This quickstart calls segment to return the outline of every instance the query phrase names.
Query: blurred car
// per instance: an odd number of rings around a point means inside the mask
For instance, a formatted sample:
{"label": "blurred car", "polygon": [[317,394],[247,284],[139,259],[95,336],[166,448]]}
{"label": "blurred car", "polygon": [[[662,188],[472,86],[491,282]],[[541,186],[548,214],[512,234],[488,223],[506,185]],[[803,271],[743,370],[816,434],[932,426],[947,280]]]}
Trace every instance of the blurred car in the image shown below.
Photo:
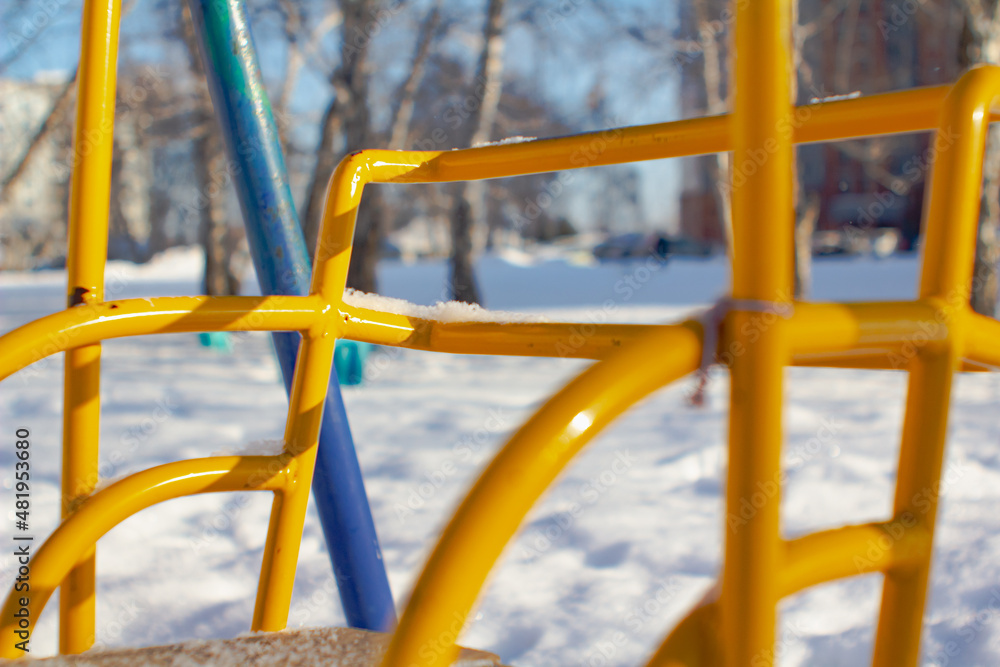
{"label": "blurred car", "polygon": [[648,234],[640,233],[628,233],[610,237],[594,247],[593,253],[596,258],[603,260],[614,260],[649,256],[655,254],[656,245],[649,246]]}
{"label": "blurred car", "polygon": [[812,239],[812,251],[814,255],[822,256],[846,254],[861,255],[871,255],[880,259],[890,256],[900,248],[901,235],[898,229],[892,228],[875,228],[867,229],[851,226],[846,226],[838,230],[823,230],[814,233]]}
{"label": "blurred car", "polygon": [[600,260],[621,260],[633,258],[652,257],[666,258],[670,256],[684,255],[689,256],[710,256],[714,250],[710,244],[683,238],[671,238],[659,233],[651,233],[633,232],[609,237],[593,248],[593,255]]}

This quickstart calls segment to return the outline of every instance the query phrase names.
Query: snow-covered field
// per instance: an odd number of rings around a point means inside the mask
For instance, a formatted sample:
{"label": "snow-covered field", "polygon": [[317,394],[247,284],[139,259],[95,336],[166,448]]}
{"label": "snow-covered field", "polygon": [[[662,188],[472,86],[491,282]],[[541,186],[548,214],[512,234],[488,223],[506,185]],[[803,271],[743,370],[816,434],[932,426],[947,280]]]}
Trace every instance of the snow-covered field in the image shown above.
{"label": "snow-covered field", "polygon": [[[705,409],[685,405],[686,382],[658,393],[631,411],[591,445],[535,510],[496,573],[463,644],[495,652],[516,665],[626,665],[639,663],[714,580],[719,569],[723,530],[720,478],[725,465],[726,377],[720,371],[711,385]],[[380,349],[371,358],[367,383],[343,390],[396,599],[404,600],[439,530],[488,457],[543,400],[586,366],[582,361],[456,356]],[[141,512],[100,541],[98,561],[98,641],[109,646],[146,645],[185,638],[231,637],[249,628],[270,503],[268,494],[221,494],[175,500]],[[194,334],[114,340],[105,344],[102,390],[102,475],[115,477],[163,462],[234,450],[256,440],[281,438],[286,402],[266,335],[240,335],[230,356],[200,346]],[[957,382],[930,603],[926,614],[925,665],[997,665],[1000,657],[1000,376],[962,374]],[[787,373],[785,529],[788,535],[889,516],[905,386],[904,373],[791,368]],[[578,267],[557,260],[533,264],[487,257],[478,272],[489,308],[543,313],[558,319],[592,319],[609,311],[617,321],[666,322],[716,298],[728,282],[724,261],[678,261],[651,270],[639,263]],[[37,540],[57,525],[62,355],[37,363],[0,384],[0,507],[13,509],[14,429],[30,428],[34,455],[33,526]],[[874,575],[817,587],[784,602],[779,646],[782,665],[860,665],[870,660],[880,581]],[[916,284],[916,259],[904,257],[885,260],[825,260],[815,264],[815,299],[909,298]],[[318,520],[309,513],[289,625],[344,624]],[[108,298],[196,293],[199,263],[196,252],[178,251],[150,266],[109,265]],[[0,332],[62,307],[64,273],[0,274]],[[440,264],[385,264],[380,273],[383,294],[429,305],[441,298],[446,269]],[[55,600],[51,601],[33,640],[33,653],[55,652]],[[10,582],[14,558],[0,555],[1,580]]]}

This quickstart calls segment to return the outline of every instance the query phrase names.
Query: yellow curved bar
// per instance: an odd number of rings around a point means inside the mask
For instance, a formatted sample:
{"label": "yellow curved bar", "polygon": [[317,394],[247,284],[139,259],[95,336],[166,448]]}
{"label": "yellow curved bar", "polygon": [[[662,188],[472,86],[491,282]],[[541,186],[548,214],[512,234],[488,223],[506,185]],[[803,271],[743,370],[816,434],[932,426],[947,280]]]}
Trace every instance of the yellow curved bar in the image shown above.
{"label": "yellow curved bar", "polygon": [[[928,557],[932,546],[931,536],[914,517],[901,517],[891,521],[851,526],[822,531],[783,542],[783,564],[779,578],[779,597],[785,597],[809,587],[829,581],[870,573],[912,568]],[[646,667],[706,667],[721,664],[720,650],[725,641],[719,622],[718,590],[716,588],[670,632],[648,663]]]}
{"label": "yellow curved bar", "polygon": [[647,663],[647,667],[716,667],[723,664],[721,632],[719,613],[718,590],[717,585],[703,601],[677,624]]}
{"label": "yellow curved bar", "polygon": [[870,573],[910,568],[929,557],[932,545],[931,536],[919,523],[915,517],[909,516],[889,521],[849,526],[817,532],[792,540],[785,541],[784,563],[779,576],[779,597],[785,597],[809,587],[829,581]]}
{"label": "yellow curved bar", "polygon": [[75,307],[32,321],[0,337],[0,380],[32,363],[58,352],[118,337],[142,335],[204,331],[251,331],[302,330],[311,327],[320,318],[321,302],[315,297],[269,296],[265,297],[163,297],[115,301]]}
{"label": "yellow curved bar", "polygon": [[[48,599],[69,573],[92,549],[98,539],[119,523],[140,510],[169,499],[202,493],[230,491],[259,490],[280,491],[285,488],[289,457],[285,455],[273,456],[231,456],[186,460],[162,465],[133,474],[98,492],[81,503],[31,558],[30,590],[22,592],[12,589],[5,602],[0,623],[0,656],[14,659],[24,654],[14,646],[20,640],[17,611],[25,605],[29,611],[29,632],[39,617]],[[23,598],[27,598],[28,604],[22,605]]]}
{"label": "yellow curved bar", "polygon": [[[660,327],[605,360],[594,364],[549,400],[505,445],[476,483],[444,531],[414,589],[382,663],[384,667],[417,664],[427,667],[449,666],[457,654],[454,644],[458,634],[447,629],[465,621],[490,570],[532,506],[569,462],[593,436],[633,404],[655,390],[693,371],[700,361],[701,331],[697,323],[687,322],[681,325]],[[427,651],[428,643],[434,639],[444,646],[442,651]]]}

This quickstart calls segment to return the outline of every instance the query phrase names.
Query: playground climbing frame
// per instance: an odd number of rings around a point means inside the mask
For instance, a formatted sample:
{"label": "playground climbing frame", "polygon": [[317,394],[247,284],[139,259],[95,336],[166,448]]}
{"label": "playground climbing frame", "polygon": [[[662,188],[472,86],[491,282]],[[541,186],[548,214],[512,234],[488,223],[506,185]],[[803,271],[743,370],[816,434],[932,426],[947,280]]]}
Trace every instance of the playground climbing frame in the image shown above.
{"label": "playground climbing frame", "polygon": [[[886,576],[873,663],[879,667],[917,665],[936,517],[936,484],[941,474],[953,373],[988,370],[1000,367],[1000,322],[973,313],[968,305],[987,127],[1000,90],[1000,68],[971,69],[956,84],[792,107],[789,85],[790,3],[786,0],[736,2],[736,94],[733,114],[514,144],[435,152],[364,150],[347,156],[331,178],[309,294],[253,297],[168,297],[104,302],[102,292],[118,8],[114,0],[88,0],[85,10],[83,80],[77,127],[107,127],[107,137],[74,171],[69,263],[72,306],[0,337],[0,378],[17,371],[46,354],[67,350],[65,464],[66,518],[32,560],[31,618],[35,619],[57,586],[66,586],[69,628],[78,601],[93,594],[92,550],[99,537],[136,511],[171,498],[214,491],[259,490],[275,494],[252,629],[277,631],[285,626],[335,341],[340,338],[439,352],[592,358],[599,360],[553,397],[515,433],[482,474],[439,539],[402,615],[382,665],[448,665],[458,649],[428,651],[471,611],[489,572],[537,499],[594,435],[643,396],[698,369],[704,339],[717,340],[718,350],[732,350],[727,514],[739,515],[742,501],[780,475],[784,367],[791,365],[906,369],[909,380],[893,514],[883,521],[828,530],[789,540],[780,535],[779,493],[726,537],[723,573],[717,586],[666,639],[649,665],[771,664],[779,599],[822,582],[876,571]],[[718,336],[708,336],[696,320],[670,325],[598,325],[582,345],[566,347],[576,325],[560,323],[446,323],[347,305],[342,299],[361,194],[369,183],[422,183],[493,178],[732,150],[744,182],[732,185],[734,228],[732,302]],[[295,331],[301,334],[285,432],[285,450],[281,455],[212,457],[179,461],[136,473],[98,492],[79,486],[95,460],[100,340],[177,331]],[[935,157],[925,218],[920,290],[913,301],[854,303],[795,303],[752,341],[743,325],[770,304],[788,305],[792,276],[793,144],[916,131],[935,131],[951,140]],[[11,655],[16,597],[9,596],[0,618],[0,649]],[[890,546],[880,559],[863,558],[870,540],[890,535]],[[86,636],[70,631],[62,650],[73,653],[87,648]]]}

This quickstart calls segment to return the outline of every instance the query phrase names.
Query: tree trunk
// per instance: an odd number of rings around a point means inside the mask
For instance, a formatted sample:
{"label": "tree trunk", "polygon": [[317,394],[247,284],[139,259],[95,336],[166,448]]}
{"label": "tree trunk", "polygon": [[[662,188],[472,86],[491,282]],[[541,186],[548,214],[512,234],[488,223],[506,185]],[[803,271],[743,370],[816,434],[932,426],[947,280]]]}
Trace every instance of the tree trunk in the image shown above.
{"label": "tree trunk", "polygon": [[[370,148],[376,142],[368,106],[368,58],[370,23],[378,5],[374,0],[359,0],[342,4],[343,15],[341,65],[330,78],[336,95],[324,115],[316,162],[308,191],[306,211],[302,221],[308,249],[314,255],[320,226],[326,186],[340,158],[340,153]],[[347,282],[348,287],[368,292],[378,291],[375,271],[384,232],[376,186],[369,186],[359,208]],[[343,151],[338,151],[338,139],[343,136]]]}
{"label": "tree trunk", "polygon": [[200,191],[198,203],[199,219],[199,238],[205,253],[205,267],[203,283],[204,293],[211,296],[225,296],[238,294],[239,281],[232,271],[229,232],[225,211],[225,191],[212,181],[225,170],[225,159],[220,134],[216,131],[208,131],[195,140],[195,169]]}
{"label": "tree trunk", "polygon": [[377,281],[376,268],[385,234],[382,195],[377,186],[369,186],[366,190],[364,206],[359,208],[357,219],[353,251],[351,257],[346,285],[350,288],[370,293],[377,293]]}
{"label": "tree trunk", "polygon": [[[996,313],[998,294],[998,261],[1000,257],[1000,175],[1000,135],[992,128],[988,134],[984,159],[984,178],[980,211],[979,228],[970,301],[974,312],[993,317]],[[996,0],[984,2],[980,12],[973,13],[971,7],[967,4],[962,34],[959,43],[959,61],[964,67],[980,63],[1000,64],[1000,18],[996,15],[1000,7]]]}
{"label": "tree trunk", "polygon": [[337,143],[341,133],[341,116],[336,97],[328,106],[324,114],[321,126],[321,136],[311,179],[308,187],[306,206],[301,222],[309,256],[314,258],[321,218],[322,208],[324,203],[327,182],[337,163]]}
{"label": "tree trunk", "polygon": [[416,93],[425,73],[427,61],[435,33],[440,23],[440,8],[441,0],[437,0],[423,22],[420,31],[411,64],[410,73],[400,89],[390,133],[389,148],[396,150],[405,150],[407,146],[407,140],[413,115]]}
{"label": "tree trunk", "polygon": [[198,192],[196,203],[199,219],[199,239],[206,255],[203,283],[204,293],[211,296],[228,296],[239,294],[239,280],[232,270],[232,243],[228,237],[230,233],[225,207],[229,179],[224,177],[226,162],[222,141],[204,74],[189,9],[186,4],[183,9],[184,37],[188,52],[190,68],[198,90],[198,109],[203,127],[194,140],[195,175]]}
{"label": "tree trunk", "polygon": [[[793,174],[794,181],[793,185],[796,202],[793,232],[793,267],[794,275],[793,286],[795,299],[806,299],[811,291],[812,237],[821,209],[821,200],[818,194],[807,195],[802,183],[802,169],[800,168],[798,151],[794,149]],[[793,104],[797,103],[799,87],[798,72],[802,70],[800,65],[803,60],[802,43],[795,39],[793,54],[793,73],[791,77],[791,100]],[[793,5],[793,25],[799,26],[798,2]]]}
{"label": "tree trunk", "polygon": [[996,315],[998,295],[998,261],[1000,261],[1000,238],[998,238],[998,225],[1000,221],[1000,157],[1000,133],[991,127],[988,135],[984,160],[984,180],[982,192],[978,238],[974,263],[973,284],[971,296],[971,306],[975,312],[992,317]]}
{"label": "tree trunk", "polygon": [[[495,120],[501,95],[504,44],[503,35],[504,22],[503,11],[506,0],[489,0],[483,38],[483,45],[477,64],[470,94],[479,98],[479,103],[471,113],[467,123],[471,131],[466,144],[473,145],[489,140]],[[476,284],[472,263],[474,246],[473,241],[474,228],[484,224],[484,193],[481,183],[460,183],[454,188],[451,224],[451,290],[453,299],[470,303],[480,303],[481,299]]]}
{"label": "tree trunk", "polygon": [[473,220],[466,183],[458,183],[455,187],[451,223],[450,287],[452,300],[470,303],[480,303],[481,299],[472,264],[472,238],[471,231]]}
{"label": "tree trunk", "polygon": [[[710,115],[719,115],[728,112],[728,91],[725,87],[727,66],[721,60],[717,34],[709,22],[707,1],[701,0],[696,3],[695,9],[698,26],[698,40],[702,50],[703,75],[706,97],[706,112]],[[709,175],[712,181],[718,185],[712,190],[716,204],[718,219],[726,245],[727,254],[732,258],[733,236],[731,190],[731,176],[730,172],[731,152],[715,154],[709,163]]]}
{"label": "tree trunk", "polygon": [[64,85],[56,97],[51,110],[30,140],[24,152],[15,162],[14,166],[0,182],[0,216],[4,215],[4,208],[9,200],[17,183],[26,171],[38,149],[49,139],[56,130],[70,122],[71,114],[75,97],[77,78],[77,70]]}
{"label": "tree trunk", "polygon": [[819,217],[821,206],[821,199],[819,195],[814,193],[807,198],[804,192],[800,190],[799,201],[806,200],[804,209],[798,212],[795,230],[795,263],[794,297],[798,300],[808,298],[812,283],[811,267],[812,251],[812,237]]}

